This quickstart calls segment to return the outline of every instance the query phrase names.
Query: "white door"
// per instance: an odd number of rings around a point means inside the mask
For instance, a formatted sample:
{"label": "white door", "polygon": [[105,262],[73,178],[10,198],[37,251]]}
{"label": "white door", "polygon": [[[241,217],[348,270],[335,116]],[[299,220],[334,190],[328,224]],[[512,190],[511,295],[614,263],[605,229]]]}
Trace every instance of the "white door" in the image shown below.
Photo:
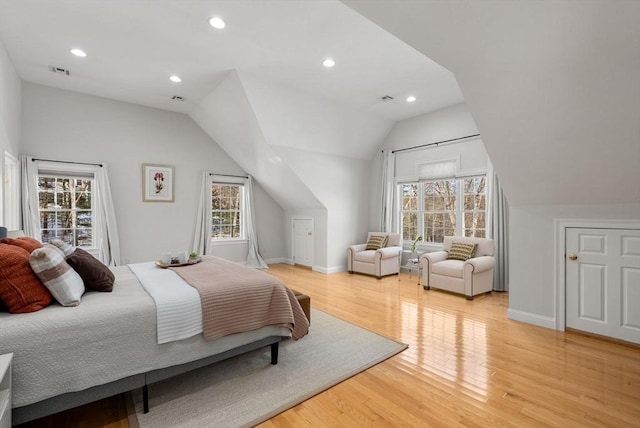
{"label": "white door", "polygon": [[313,219],[293,219],[293,253],[294,263],[309,266],[313,266]]}
{"label": "white door", "polygon": [[565,261],[566,283],[566,326],[572,328],[640,344],[640,230],[630,229],[610,229],[566,228],[566,254]]}

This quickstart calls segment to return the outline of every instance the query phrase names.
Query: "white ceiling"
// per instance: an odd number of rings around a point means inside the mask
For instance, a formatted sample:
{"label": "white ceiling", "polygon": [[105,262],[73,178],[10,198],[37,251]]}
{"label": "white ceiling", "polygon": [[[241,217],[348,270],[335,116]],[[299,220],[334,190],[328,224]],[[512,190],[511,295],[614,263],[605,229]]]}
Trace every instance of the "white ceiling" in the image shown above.
{"label": "white ceiling", "polygon": [[[20,77],[26,81],[184,113],[188,113],[234,69],[329,100],[359,111],[395,120],[401,120],[461,102],[463,98],[453,74],[338,1],[330,0],[267,0],[263,1],[235,0],[0,0],[0,37]],[[214,15],[222,17],[228,25],[224,30],[214,30],[207,22]],[[70,69],[69,77],[48,71],[49,65]],[[86,58],[73,57],[68,51],[76,46],[89,54]],[[322,66],[322,60],[330,55],[338,63],[330,70]],[[178,74],[184,81],[177,85],[167,79],[172,74]],[[394,102],[382,103],[376,99],[384,95],[395,96]],[[410,93],[419,99],[410,105],[404,101]],[[184,96],[185,102],[171,101],[173,95]]]}

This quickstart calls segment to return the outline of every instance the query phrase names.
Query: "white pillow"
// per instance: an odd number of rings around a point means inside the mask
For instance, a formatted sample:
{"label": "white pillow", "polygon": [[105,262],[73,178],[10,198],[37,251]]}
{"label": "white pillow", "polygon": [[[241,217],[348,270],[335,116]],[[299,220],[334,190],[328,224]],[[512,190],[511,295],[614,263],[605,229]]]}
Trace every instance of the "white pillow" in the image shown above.
{"label": "white pillow", "polygon": [[33,271],[43,283],[57,301],[64,306],[76,306],[80,303],[81,297],[85,291],[85,287],[82,279],[65,260],[63,252],[53,245],[49,244],[37,249],[32,252],[29,258],[29,262]]}
{"label": "white pillow", "polygon": [[74,252],[75,248],[69,244],[59,239],[54,239],[49,242],[49,243],[53,245],[62,251],[65,257],[70,255]]}

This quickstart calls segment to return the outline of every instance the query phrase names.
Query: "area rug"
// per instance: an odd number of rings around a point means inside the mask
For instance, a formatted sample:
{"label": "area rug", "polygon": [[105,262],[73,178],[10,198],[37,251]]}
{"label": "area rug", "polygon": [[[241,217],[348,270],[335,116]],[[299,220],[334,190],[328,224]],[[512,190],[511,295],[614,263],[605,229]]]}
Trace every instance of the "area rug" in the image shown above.
{"label": "area rug", "polygon": [[133,392],[137,422],[141,428],[170,428],[238,427],[253,426],[270,418],[406,349],[407,345],[399,343],[320,311],[312,309],[311,318],[312,322],[309,334],[299,341],[286,340],[280,344],[278,365],[270,365],[270,352],[268,347],[196,370],[149,386],[150,413],[142,414],[142,394],[139,389]]}

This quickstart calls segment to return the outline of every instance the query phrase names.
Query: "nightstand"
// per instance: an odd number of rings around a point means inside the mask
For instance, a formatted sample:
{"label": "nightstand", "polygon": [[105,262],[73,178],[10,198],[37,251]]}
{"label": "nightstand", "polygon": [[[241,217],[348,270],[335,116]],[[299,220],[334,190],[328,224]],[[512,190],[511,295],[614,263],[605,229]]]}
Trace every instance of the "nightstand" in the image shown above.
{"label": "nightstand", "polygon": [[12,404],[11,397],[12,399],[11,380],[12,372],[11,367],[13,354],[0,355],[0,428],[11,428],[12,424],[11,416],[12,408]]}

